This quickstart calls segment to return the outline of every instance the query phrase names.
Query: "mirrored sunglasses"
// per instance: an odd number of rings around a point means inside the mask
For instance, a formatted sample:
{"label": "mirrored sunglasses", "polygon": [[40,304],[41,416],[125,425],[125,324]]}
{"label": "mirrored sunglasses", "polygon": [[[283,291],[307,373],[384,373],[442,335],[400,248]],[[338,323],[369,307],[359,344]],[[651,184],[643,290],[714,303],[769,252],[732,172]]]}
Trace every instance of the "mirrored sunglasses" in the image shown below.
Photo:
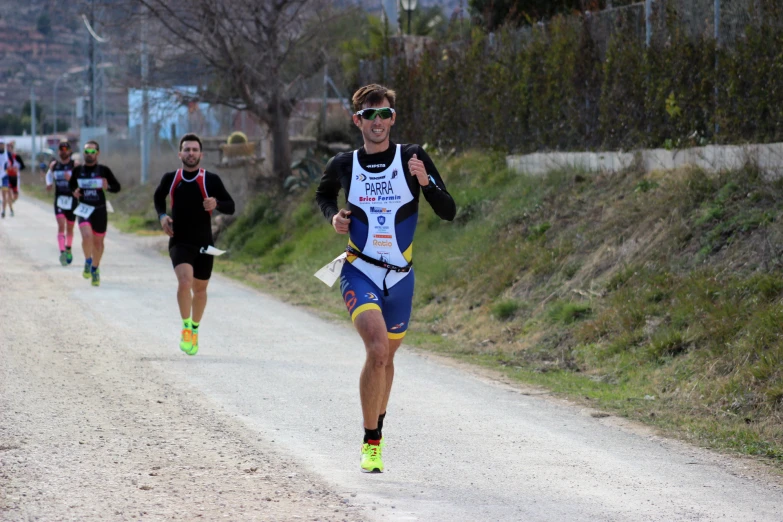
{"label": "mirrored sunglasses", "polygon": [[87,148],[85,149],[84,150],[84,154],[93,155],[98,153],[97,149],[91,148]]}
{"label": "mirrored sunglasses", "polygon": [[382,119],[390,119],[395,112],[394,109],[386,107],[387,108],[371,108],[359,110],[355,114],[367,120],[374,120],[378,115]]}

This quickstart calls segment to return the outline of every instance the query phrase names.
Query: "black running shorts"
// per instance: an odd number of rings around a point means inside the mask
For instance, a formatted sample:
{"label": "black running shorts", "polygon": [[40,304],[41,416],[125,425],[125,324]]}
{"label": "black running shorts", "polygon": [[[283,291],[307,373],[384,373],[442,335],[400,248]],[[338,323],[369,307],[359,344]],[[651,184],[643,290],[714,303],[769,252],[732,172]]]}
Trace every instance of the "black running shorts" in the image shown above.
{"label": "black running shorts", "polygon": [[210,255],[200,253],[198,247],[192,245],[182,244],[175,244],[170,247],[169,252],[172,263],[175,268],[182,263],[189,264],[193,267],[194,278],[201,280],[210,280],[213,267],[214,257]]}
{"label": "black running shorts", "polygon": [[78,226],[80,227],[89,225],[92,229],[94,235],[103,236],[106,234],[108,222],[107,206],[102,206],[100,207],[96,207],[87,219],[78,216]]}

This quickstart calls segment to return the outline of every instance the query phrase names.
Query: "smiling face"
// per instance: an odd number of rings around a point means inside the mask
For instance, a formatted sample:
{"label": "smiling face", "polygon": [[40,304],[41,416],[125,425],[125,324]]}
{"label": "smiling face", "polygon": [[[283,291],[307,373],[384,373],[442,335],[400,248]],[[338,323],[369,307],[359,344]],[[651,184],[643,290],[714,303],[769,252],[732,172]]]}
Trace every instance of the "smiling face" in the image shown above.
{"label": "smiling face", "polygon": [[[360,115],[354,114],[352,118],[354,123],[361,131],[363,138],[366,152],[370,154],[383,151],[388,148],[389,144],[390,131],[396,119],[396,114],[393,113],[390,118],[384,119],[377,113],[373,120],[366,119]],[[391,108],[389,99],[383,98],[381,102],[373,104],[367,103],[362,106],[362,109]]]}
{"label": "smiling face", "polygon": [[194,170],[198,168],[202,157],[201,144],[197,141],[183,141],[181,145],[181,149],[178,155],[181,160],[184,167],[189,170]]}

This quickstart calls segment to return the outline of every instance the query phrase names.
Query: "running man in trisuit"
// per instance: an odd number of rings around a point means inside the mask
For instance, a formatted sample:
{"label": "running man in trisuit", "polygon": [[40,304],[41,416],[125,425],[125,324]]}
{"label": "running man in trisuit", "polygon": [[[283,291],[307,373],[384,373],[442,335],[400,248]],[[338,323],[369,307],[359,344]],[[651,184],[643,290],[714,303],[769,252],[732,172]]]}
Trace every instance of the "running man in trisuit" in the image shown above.
{"label": "running man in trisuit", "polygon": [[[189,355],[195,355],[199,348],[199,328],[207,302],[207,289],[213,266],[213,256],[201,253],[201,249],[213,245],[211,215],[214,209],[224,214],[234,214],[235,204],[218,175],[201,168],[202,146],[200,138],[194,134],[187,134],[181,138],[178,155],[181,161],[181,169],[164,174],[154,194],[154,204],[163,230],[170,236],[169,245],[170,256],[178,282],[177,297],[182,323],[180,349]],[[166,196],[170,197],[171,217],[166,212]]]}
{"label": "running man in trisuit", "polygon": [[[8,187],[9,191],[8,203],[10,207],[10,215],[14,217],[13,203],[19,198],[19,172],[25,169],[25,165],[21,157],[15,153],[15,141],[9,141],[6,146],[7,150],[4,160],[4,167],[8,180]],[[5,214],[5,204],[2,213]]]}
{"label": "running man in trisuit", "polygon": [[84,164],[74,167],[69,182],[69,188],[79,201],[74,213],[78,218],[79,229],[82,237],[82,246],[85,257],[83,276],[86,280],[92,278],[92,286],[100,286],[100,275],[99,266],[104,250],[104,241],[107,230],[108,220],[105,192],[117,193],[122,188],[113,173],[107,166],[97,163],[100,153],[99,144],[92,140],[85,143],[83,151]]}
{"label": "running man in trisuit", "polygon": [[71,264],[73,257],[72,253],[73,229],[76,218],[73,212],[76,206],[69,185],[69,181],[73,171],[77,164],[71,157],[72,151],[70,143],[66,140],[61,140],[58,146],[58,153],[59,159],[52,161],[46,174],[46,187],[49,192],[54,185],[54,212],[58,226],[58,233],[57,237],[60,254],[59,260],[63,266]]}
{"label": "running man in trisuit", "polygon": [[14,217],[13,203],[18,196],[18,175],[19,171],[25,168],[22,159],[13,152],[13,146],[10,142],[6,151],[6,143],[0,140],[0,189],[2,192],[2,211],[0,211],[0,217],[5,218],[6,214],[6,207],[10,207],[10,216]]}
{"label": "running man in trisuit", "polygon": [[[360,88],[353,96],[353,122],[361,131],[365,146],[352,152],[338,154],[328,162],[316,193],[316,199],[323,213],[338,234],[349,234],[346,259],[340,278],[341,292],[351,318],[365,345],[366,359],[360,377],[360,395],[365,431],[361,454],[361,470],[365,472],[383,472],[382,449],[382,430],[394,374],[394,357],[409,326],[414,285],[414,272],[412,268],[412,244],[418,216],[419,197],[422,193],[439,218],[450,221],[455,217],[456,207],[431,159],[419,145],[390,142],[390,131],[395,122],[395,92],[382,86],[373,84]],[[346,192],[347,208],[339,209],[336,199],[341,188]]]}

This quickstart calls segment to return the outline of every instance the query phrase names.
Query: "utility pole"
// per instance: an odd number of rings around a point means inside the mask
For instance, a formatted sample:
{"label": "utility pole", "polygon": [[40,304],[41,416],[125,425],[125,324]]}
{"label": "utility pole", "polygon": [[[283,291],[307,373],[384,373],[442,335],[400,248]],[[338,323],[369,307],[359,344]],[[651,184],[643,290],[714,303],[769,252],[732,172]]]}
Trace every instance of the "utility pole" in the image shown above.
{"label": "utility pole", "polygon": [[[96,43],[94,38],[90,37],[89,42],[90,68],[90,85],[89,126],[94,127],[96,126]],[[90,13],[89,22],[91,27],[94,27],[95,17],[94,0],[90,0]]]}
{"label": "utility pole", "polygon": [[141,72],[142,94],[142,103],[141,110],[142,121],[140,135],[141,157],[141,185],[147,184],[148,179],[149,157],[149,138],[148,134],[149,124],[148,74],[148,61],[147,44],[146,40],[147,36],[146,24],[147,20],[146,13],[146,6],[142,9],[141,32]]}
{"label": "utility pole", "polygon": [[652,27],[652,19],[651,21],[652,13],[652,0],[645,0],[645,44],[648,49],[651,45]]}
{"label": "utility pole", "polygon": [[31,164],[32,162],[32,173],[35,174],[37,167],[37,143],[36,145],[37,137],[36,121],[37,119],[36,112],[35,95],[34,86],[31,86],[31,129],[32,145],[31,149],[32,157]]}
{"label": "utility pole", "polygon": [[720,130],[718,118],[719,98],[719,90],[718,86],[719,78],[719,54],[721,44],[720,37],[721,4],[720,0],[714,0],[714,27],[715,49],[715,77],[714,96],[715,100],[714,125],[714,137],[713,142],[717,143],[719,132]]}

